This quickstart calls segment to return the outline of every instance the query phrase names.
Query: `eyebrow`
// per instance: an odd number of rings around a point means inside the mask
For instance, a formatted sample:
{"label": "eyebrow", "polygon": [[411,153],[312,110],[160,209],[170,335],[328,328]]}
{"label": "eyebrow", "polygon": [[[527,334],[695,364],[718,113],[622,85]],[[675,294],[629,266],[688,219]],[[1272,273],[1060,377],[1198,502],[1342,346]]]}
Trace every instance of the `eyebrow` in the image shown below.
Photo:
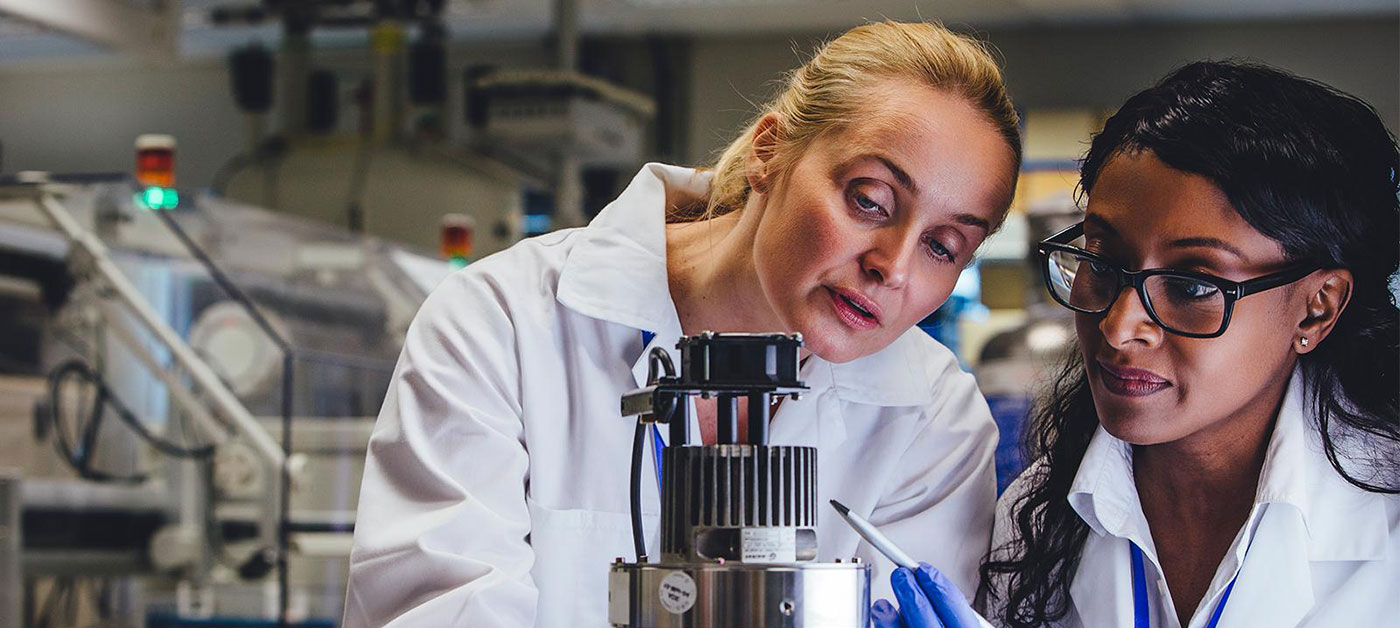
{"label": "eyebrow", "polygon": [[832,170],[833,176],[837,176],[837,173],[843,173],[853,168],[855,164],[863,160],[873,159],[883,164],[891,173],[900,187],[904,188],[911,196],[919,196],[919,190],[917,185],[909,174],[888,157],[875,153],[864,153],[855,156],[839,164]]}
{"label": "eyebrow", "polygon": [[889,169],[899,184],[912,196],[918,196],[919,192],[918,187],[908,173],[897,165],[890,159],[884,156],[877,154],[872,154],[861,156],[873,158],[879,161]]}
{"label": "eyebrow", "polygon": [[1095,214],[1085,214],[1085,223],[1092,223],[1112,235],[1118,236],[1118,230],[1105,219]]}
{"label": "eyebrow", "polygon": [[963,225],[981,229],[988,234],[992,232],[992,226],[986,219],[972,214],[961,213],[953,216],[953,221]]}
{"label": "eyebrow", "polygon": [[1190,237],[1175,240],[1170,243],[1170,246],[1182,248],[1202,247],[1219,249],[1230,253],[1242,260],[1247,262],[1248,258],[1240,249],[1220,239],[1211,237]]}
{"label": "eyebrow", "polygon": [[[1225,251],[1248,263],[1249,258],[1237,247],[1221,239],[1212,237],[1199,236],[1195,237],[1179,238],[1168,243],[1169,246],[1177,248],[1195,248],[1199,247],[1212,248]],[[1088,214],[1085,218],[1086,222],[1092,223],[1114,236],[1119,236],[1118,230],[1104,218],[1093,214]]]}

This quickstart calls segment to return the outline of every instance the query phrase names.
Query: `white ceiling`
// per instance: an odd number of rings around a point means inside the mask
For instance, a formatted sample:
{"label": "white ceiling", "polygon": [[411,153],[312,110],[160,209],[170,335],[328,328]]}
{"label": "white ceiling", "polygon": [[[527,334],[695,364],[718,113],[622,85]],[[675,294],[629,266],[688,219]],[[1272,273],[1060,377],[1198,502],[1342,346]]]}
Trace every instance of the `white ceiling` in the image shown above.
{"label": "white ceiling", "polygon": [[[992,28],[1168,21],[1286,20],[1355,17],[1370,17],[1400,21],[1400,0],[1376,0],[577,0],[579,28],[584,35],[661,33],[711,36],[829,31],[880,18],[900,20],[936,19],[953,26]],[[554,0],[449,0],[446,19],[452,39],[460,41],[521,39],[543,36],[551,30]],[[279,35],[276,25],[216,27],[209,23],[208,11],[215,6],[256,5],[258,0],[183,0],[180,51],[186,57],[221,55],[233,47],[255,40],[274,43]],[[0,65],[37,60],[110,55],[115,54],[93,44],[0,16]],[[317,34],[318,38],[352,42],[363,35],[345,31]]]}

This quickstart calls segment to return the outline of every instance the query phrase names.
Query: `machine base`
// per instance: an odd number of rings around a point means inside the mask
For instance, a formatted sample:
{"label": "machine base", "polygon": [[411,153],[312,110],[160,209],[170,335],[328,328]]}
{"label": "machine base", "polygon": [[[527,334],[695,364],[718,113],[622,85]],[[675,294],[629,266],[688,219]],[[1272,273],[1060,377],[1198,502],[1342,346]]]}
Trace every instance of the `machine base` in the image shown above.
{"label": "machine base", "polygon": [[613,626],[635,628],[865,628],[870,622],[870,566],[859,563],[752,564],[727,562],[722,563],[621,563],[613,565],[609,578],[609,621]]}

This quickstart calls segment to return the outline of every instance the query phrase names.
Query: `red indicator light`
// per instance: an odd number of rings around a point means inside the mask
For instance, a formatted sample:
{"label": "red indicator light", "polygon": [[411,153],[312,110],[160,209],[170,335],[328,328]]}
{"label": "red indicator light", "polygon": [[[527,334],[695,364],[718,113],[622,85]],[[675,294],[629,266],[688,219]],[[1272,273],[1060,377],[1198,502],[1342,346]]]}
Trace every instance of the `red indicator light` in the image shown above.
{"label": "red indicator light", "polygon": [[472,252],[473,244],[474,221],[471,217],[461,214],[445,214],[442,219],[440,228],[441,244],[441,255],[455,266],[465,266]]}
{"label": "red indicator light", "polygon": [[174,136],[161,134],[146,134],[138,137],[135,142],[136,156],[135,177],[138,183],[144,186],[155,186],[169,188],[174,187],[175,183],[174,167],[176,142]]}

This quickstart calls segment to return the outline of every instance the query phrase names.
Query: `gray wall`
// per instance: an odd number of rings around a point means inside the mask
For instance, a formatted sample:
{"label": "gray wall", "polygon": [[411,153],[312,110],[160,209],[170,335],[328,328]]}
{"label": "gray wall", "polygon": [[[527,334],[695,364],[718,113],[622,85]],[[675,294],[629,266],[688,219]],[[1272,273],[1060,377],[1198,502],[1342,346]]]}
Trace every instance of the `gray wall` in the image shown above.
{"label": "gray wall", "polygon": [[[1317,79],[1361,97],[1377,109],[1392,130],[1400,129],[1400,20],[1379,20],[1074,27],[1048,25],[978,33],[1001,53],[1012,96],[1023,110],[1075,108],[1114,109],[1128,96],[1185,62],[1208,58],[1249,57]],[[783,37],[706,39],[695,42],[688,160],[703,164],[736,132],[755,110],[749,101],[761,102],[771,95],[781,73],[799,64],[825,35],[812,34]]]}
{"label": "gray wall", "polygon": [[[6,174],[26,169],[65,172],[128,171],[132,168],[134,138],[141,133],[172,133],[178,138],[178,175],[180,186],[206,186],[220,166],[247,147],[245,118],[234,103],[224,58],[203,58],[165,66],[143,65],[118,57],[100,57],[0,68],[0,138],[4,151],[2,169]],[[500,43],[485,47],[465,46],[452,49],[449,59],[449,97],[445,118],[456,132],[463,126],[460,69],[469,64],[487,63],[508,67],[542,67],[551,61],[548,51],[531,41],[513,44]],[[356,115],[350,95],[359,79],[371,76],[367,52],[360,50],[328,50],[315,53],[312,67],[334,69],[341,78],[340,130],[354,130]],[[275,105],[268,126],[277,129]]]}
{"label": "gray wall", "polygon": [[229,93],[228,80],[221,63],[205,62],[169,67],[144,67],[108,60],[59,68],[30,68],[0,72],[0,143],[4,143],[3,171],[42,170],[61,172],[131,171],[134,157],[133,142],[138,134],[155,132],[174,133],[178,139],[178,175],[181,183],[207,183],[221,162],[244,148],[244,122]]}

